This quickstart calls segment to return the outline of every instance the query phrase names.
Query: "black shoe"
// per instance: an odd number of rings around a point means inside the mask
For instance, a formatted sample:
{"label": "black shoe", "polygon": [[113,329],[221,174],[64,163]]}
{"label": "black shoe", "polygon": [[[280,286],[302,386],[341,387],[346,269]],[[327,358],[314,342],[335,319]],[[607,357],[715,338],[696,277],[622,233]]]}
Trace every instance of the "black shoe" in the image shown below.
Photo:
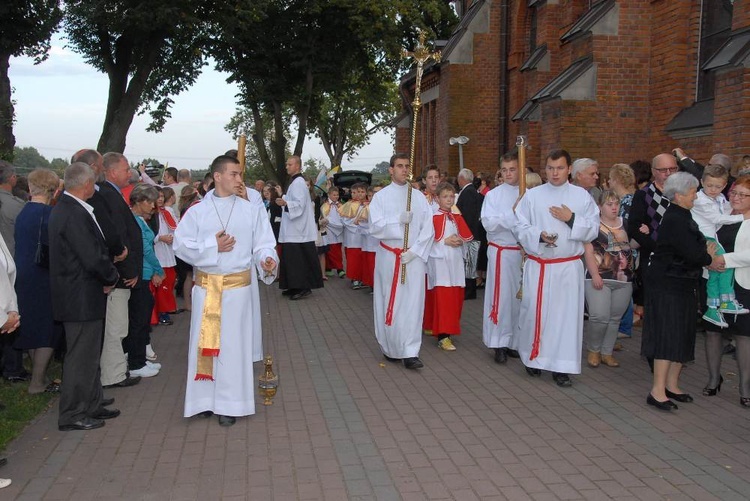
{"label": "black shoe", "polygon": [[675,404],[669,400],[661,402],[657,400],[649,393],[647,400],[647,404],[655,407],[660,410],[665,411],[670,411],[677,408],[676,404]]}
{"label": "black shoe", "polygon": [[401,359],[390,357],[384,354],[383,355],[384,357],[387,361],[392,362],[401,362]]}
{"label": "black shoe", "polygon": [[220,415],[218,417],[219,426],[228,427],[234,425],[236,421],[236,417]]}
{"label": "black shoe", "polygon": [[173,325],[174,322],[170,319],[160,319],[158,323],[160,325]]}
{"label": "black shoe", "polygon": [[403,359],[403,363],[405,368],[413,370],[419,369],[424,367],[423,362],[417,357],[407,358]]}
{"label": "black shoe", "polygon": [[141,379],[140,375],[133,377],[127,377],[123,380],[117,383],[110,385],[103,386],[103,388],[110,389],[108,388],[128,387],[133,386],[139,383]]}
{"label": "black shoe", "polygon": [[525,369],[528,375],[534,377],[540,377],[542,372],[541,369],[535,368],[525,367]]}
{"label": "black shoe", "polygon": [[509,349],[507,349],[507,356],[510,358],[520,358],[520,356],[517,350]]}
{"label": "black shoe", "polygon": [[702,391],[702,395],[705,396],[715,396],[716,394],[720,392],[721,386],[723,382],[723,376],[720,375],[720,379],[718,384],[717,387],[713,388],[705,387]]}
{"label": "black shoe", "polygon": [[508,355],[507,352],[508,352],[507,348],[495,348],[494,361],[499,364],[503,364],[507,362]]}
{"label": "black shoe", "polygon": [[310,289],[305,289],[293,295],[290,299],[293,300],[298,300],[306,297],[312,294]]}
{"label": "black shoe", "polygon": [[725,345],[723,349],[723,355],[725,355],[735,353],[736,349],[736,348],[732,343]]}
{"label": "black shoe", "polygon": [[298,293],[300,291],[297,289],[287,289],[281,292],[282,296],[292,296]]}
{"label": "black shoe", "polygon": [[105,424],[104,420],[86,417],[82,419],[71,424],[63,425],[58,426],[59,431],[86,431],[95,429],[103,427]]}
{"label": "black shoe", "polygon": [[214,415],[213,411],[209,411],[211,410],[207,411],[204,411],[198,414],[200,416],[204,418],[209,418]]}
{"label": "black shoe", "polygon": [[750,398],[748,397],[740,397],[740,405],[746,408],[750,408]]}
{"label": "black shoe", "polygon": [[4,466],[6,465],[8,461],[7,458],[3,457],[1,458],[0,459],[0,467]]}
{"label": "black shoe", "polygon": [[95,419],[99,419],[103,420],[115,418],[119,416],[121,412],[117,409],[108,409],[102,407],[90,416]]}
{"label": "black shoe", "polygon": [[115,398],[113,397],[110,398],[103,398],[101,402],[101,406],[104,407],[114,404]]}
{"label": "black shoe", "polygon": [[572,386],[572,382],[568,374],[562,373],[553,372],[552,377],[556,384],[561,387],[568,387]]}
{"label": "black shoe", "polygon": [[680,394],[674,393],[667,389],[665,389],[665,393],[668,398],[671,399],[677,400],[678,402],[687,403],[693,402],[693,397],[685,392]]}
{"label": "black shoe", "polygon": [[22,374],[15,376],[11,376],[5,377],[5,380],[12,383],[23,382],[30,381],[31,377],[29,373],[22,373]]}

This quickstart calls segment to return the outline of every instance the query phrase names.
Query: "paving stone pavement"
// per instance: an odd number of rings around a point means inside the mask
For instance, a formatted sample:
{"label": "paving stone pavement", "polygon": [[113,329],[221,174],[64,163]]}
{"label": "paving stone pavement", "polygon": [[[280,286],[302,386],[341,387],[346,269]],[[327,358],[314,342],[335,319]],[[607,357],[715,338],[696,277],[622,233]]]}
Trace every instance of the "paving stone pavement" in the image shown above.
{"label": "paving stone pavement", "polygon": [[649,367],[638,357],[639,337],[624,341],[625,350],[617,355],[623,367],[583,368],[571,388],[559,389],[548,375],[530,379],[517,359],[499,367],[481,341],[481,298],[464,303],[463,334],[456,340],[457,352],[439,351],[433,338],[424,337],[421,355],[426,367],[417,373],[383,360],[374,336],[370,294],[365,290],[351,291],[346,280],[332,278],[309,298],[294,302],[281,297],[277,288],[261,286],[266,351],[273,354],[281,386],[272,406],[263,406],[259,397],[256,415],[239,419],[234,427],[220,428],[215,418],[182,418],[189,314],[176,315],[174,327],[156,327],[151,339],[164,368],[160,374],[134,387],[107,391],[123,414],[101,429],[88,432],[58,432],[56,405],[27,428],[6,450],[10,462],[0,473],[14,482],[0,493],[0,499],[237,500],[537,500],[654,499],[737,500],[750,498],[750,410],[739,407],[734,360],[724,357],[724,391],[712,398],[699,396],[706,374],[701,334],[697,342],[696,363],[685,368],[683,389],[696,397],[693,404],[681,404],[678,411],[666,415],[644,404],[650,385]]}

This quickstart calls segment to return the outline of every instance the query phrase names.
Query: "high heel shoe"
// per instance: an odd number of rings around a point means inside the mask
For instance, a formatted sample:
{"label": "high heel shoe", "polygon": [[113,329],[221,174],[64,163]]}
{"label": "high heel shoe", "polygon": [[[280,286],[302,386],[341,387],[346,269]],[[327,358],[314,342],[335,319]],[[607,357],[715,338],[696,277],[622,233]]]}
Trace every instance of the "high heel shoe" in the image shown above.
{"label": "high heel shoe", "polygon": [[750,398],[748,397],[741,397],[740,400],[740,405],[747,408],[750,408]]}
{"label": "high heel shoe", "polygon": [[674,393],[669,390],[665,388],[665,393],[668,398],[671,399],[677,400],[678,402],[687,403],[693,402],[693,397],[686,393]]}
{"label": "high heel shoe", "polygon": [[721,386],[723,382],[723,376],[720,375],[720,379],[718,384],[717,387],[713,388],[705,387],[702,391],[702,395],[705,396],[715,396],[716,394],[720,392]]}

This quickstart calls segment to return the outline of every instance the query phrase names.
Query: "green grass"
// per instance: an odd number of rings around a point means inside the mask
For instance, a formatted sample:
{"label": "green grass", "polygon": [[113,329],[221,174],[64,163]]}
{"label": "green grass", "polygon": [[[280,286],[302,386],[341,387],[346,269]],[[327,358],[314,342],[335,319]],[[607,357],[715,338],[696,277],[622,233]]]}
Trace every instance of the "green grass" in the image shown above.
{"label": "green grass", "polygon": [[[11,383],[0,378],[0,401],[5,405],[5,409],[0,410],[0,451],[4,450],[9,442],[21,433],[29,423],[50,406],[56,395],[45,393],[30,395],[28,391],[28,382]],[[49,378],[59,378],[61,371],[61,364],[52,359],[48,371]]]}

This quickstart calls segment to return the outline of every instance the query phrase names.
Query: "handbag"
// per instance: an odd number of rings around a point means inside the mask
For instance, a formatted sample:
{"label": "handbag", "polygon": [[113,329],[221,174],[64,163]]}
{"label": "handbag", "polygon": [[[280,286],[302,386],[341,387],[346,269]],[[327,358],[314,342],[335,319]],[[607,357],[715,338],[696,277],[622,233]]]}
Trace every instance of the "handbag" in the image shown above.
{"label": "handbag", "polygon": [[39,266],[43,268],[49,268],[49,245],[42,242],[42,231],[44,215],[42,215],[38,235],[38,239],[34,259],[34,263]]}

